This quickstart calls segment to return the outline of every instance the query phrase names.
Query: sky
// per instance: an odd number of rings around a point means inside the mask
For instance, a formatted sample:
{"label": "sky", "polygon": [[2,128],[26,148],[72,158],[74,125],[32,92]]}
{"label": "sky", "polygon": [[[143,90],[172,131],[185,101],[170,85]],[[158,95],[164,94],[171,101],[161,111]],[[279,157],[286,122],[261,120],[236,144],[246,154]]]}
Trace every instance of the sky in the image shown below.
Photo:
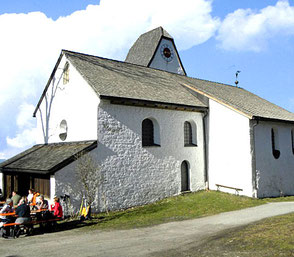
{"label": "sky", "polygon": [[141,0],[61,0],[0,0],[0,159],[7,159],[35,144],[36,121],[32,114],[62,49],[75,51],[123,61],[128,51],[139,35],[159,26],[164,27],[174,39],[182,61],[188,76],[234,85],[236,70],[241,71],[238,78],[239,86],[256,94],[294,113],[294,74],[293,70],[294,50],[294,2],[289,0],[180,0]]}

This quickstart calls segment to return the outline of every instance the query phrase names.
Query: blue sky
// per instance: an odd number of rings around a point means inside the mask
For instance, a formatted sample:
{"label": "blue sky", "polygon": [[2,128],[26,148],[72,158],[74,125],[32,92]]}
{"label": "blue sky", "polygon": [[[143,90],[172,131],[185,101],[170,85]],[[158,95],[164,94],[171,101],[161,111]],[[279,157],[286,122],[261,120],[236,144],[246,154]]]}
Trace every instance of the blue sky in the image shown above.
{"label": "blue sky", "polygon": [[239,86],[244,88],[290,111],[294,112],[294,74],[293,70],[294,50],[294,5],[292,1],[282,0],[237,0],[180,0],[143,1],[133,0],[95,0],[12,0],[0,2],[0,30],[1,34],[0,47],[0,111],[0,159],[7,158],[34,145],[36,122],[32,115],[34,109],[60,53],[61,49],[67,49],[114,59],[124,60],[128,50],[139,35],[158,26],[163,26],[174,38],[186,71],[190,76],[230,84],[234,84],[236,71],[240,69]]}

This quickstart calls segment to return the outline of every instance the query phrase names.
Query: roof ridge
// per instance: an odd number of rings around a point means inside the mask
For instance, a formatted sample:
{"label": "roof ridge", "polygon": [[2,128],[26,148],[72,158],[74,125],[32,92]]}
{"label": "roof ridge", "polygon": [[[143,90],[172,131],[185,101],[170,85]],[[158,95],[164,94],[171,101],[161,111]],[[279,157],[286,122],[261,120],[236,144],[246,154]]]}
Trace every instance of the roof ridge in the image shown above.
{"label": "roof ridge", "polygon": [[[152,67],[148,67],[143,65],[131,63],[129,62],[117,60],[109,58],[88,54],[72,51],[63,49],[62,51],[68,52],[70,54],[77,54],[86,56],[91,57],[97,58],[98,59],[110,61],[123,64],[125,65],[129,65],[134,66],[141,67],[145,69],[149,69],[154,70],[161,72],[163,72],[174,75],[182,76],[190,78],[194,79],[192,78],[194,77],[190,77],[186,76],[187,75],[173,73],[168,71],[159,69]],[[218,83],[216,82],[215,82],[213,83]]]}
{"label": "roof ridge", "polygon": [[167,73],[176,76],[182,76],[184,77],[202,81],[209,82],[226,86],[232,87],[238,89],[244,90],[248,92],[251,92],[241,87],[237,87],[232,85],[220,82],[213,81],[211,80],[198,78],[181,74],[179,74],[171,72],[164,70],[159,69],[152,67],[148,67],[143,65],[131,63],[130,62],[122,61],[104,57],[99,56],[95,55],[87,54],[79,52],[72,51],[70,50],[62,49],[62,51],[67,52],[70,54],[77,54],[104,60],[111,61],[122,64],[134,66],[141,67],[145,69],[149,69]]}

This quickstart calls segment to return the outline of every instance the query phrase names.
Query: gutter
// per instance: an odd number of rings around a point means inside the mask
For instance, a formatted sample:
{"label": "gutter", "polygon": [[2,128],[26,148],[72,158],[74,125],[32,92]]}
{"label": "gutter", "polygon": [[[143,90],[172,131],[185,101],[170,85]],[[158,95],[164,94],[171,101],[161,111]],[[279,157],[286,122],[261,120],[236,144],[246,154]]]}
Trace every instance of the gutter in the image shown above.
{"label": "gutter", "polygon": [[204,113],[203,118],[203,135],[204,153],[204,173],[205,189],[208,190],[209,190],[208,172],[208,155],[207,157],[208,151],[207,136],[208,130],[206,134],[207,127],[206,124],[206,119],[208,115],[208,111],[207,109]]}
{"label": "gutter", "polygon": [[286,120],[273,118],[269,118],[257,116],[252,116],[252,119],[258,121],[267,121],[276,122],[287,123],[294,124],[294,120]]}

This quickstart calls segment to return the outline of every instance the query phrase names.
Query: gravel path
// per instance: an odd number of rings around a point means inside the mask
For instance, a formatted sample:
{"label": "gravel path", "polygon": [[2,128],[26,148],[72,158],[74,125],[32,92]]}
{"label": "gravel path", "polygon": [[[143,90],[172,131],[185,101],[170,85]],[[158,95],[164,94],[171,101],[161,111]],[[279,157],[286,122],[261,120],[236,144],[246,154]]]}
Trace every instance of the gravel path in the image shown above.
{"label": "gravel path", "polygon": [[278,203],[272,203],[242,210],[224,213],[212,216],[196,219],[184,221],[168,223],[151,227],[145,228],[126,230],[103,231],[97,230],[85,232],[81,229],[51,233],[15,239],[0,239],[0,256],[13,257],[29,257],[73,256],[113,256],[117,257],[122,256],[163,256],[159,253],[165,251],[172,249],[183,249],[187,246],[193,244],[193,246],[204,242],[206,238],[216,234],[227,229],[238,227],[270,217],[294,212],[294,202],[280,202]]}

